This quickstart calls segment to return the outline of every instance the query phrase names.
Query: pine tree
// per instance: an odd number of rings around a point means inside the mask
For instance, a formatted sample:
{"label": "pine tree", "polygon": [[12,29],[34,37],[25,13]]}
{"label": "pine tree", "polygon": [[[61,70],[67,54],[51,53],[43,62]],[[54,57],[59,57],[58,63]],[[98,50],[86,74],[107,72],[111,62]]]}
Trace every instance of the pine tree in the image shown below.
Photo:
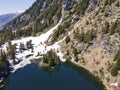
{"label": "pine tree", "polygon": [[66,44],[70,42],[70,37],[68,35],[65,39]]}
{"label": "pine tree", "polygon": [[73,53],[75,57],[78,53],[76,48],[73,48]]}

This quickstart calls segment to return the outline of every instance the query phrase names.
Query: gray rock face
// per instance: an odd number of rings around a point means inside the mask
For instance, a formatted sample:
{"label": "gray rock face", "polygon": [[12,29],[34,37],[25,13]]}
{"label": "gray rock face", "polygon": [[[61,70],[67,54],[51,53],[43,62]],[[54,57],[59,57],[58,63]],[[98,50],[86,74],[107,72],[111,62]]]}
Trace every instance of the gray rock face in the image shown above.
{"label": "gray rock face", "polygon": [[103,0],[90,0],[90,5],[88,9],[89,12],[93,11],[93,10],[101,4],[99,3]]}
{"label": "gray rock face", "polygon": [[38,18],[42,11],[44,11],[48,6],[52,4],[53,0],[47,0],[49,1],[45,0],[36,0],[30,8],[26,10],[23,14],[19,15],[18,17],[7,24],[6,24],[4,29],[7,30],[11,29],[9,30],[15,30],[19,28],[23,27],[27,25],[37,18]]}

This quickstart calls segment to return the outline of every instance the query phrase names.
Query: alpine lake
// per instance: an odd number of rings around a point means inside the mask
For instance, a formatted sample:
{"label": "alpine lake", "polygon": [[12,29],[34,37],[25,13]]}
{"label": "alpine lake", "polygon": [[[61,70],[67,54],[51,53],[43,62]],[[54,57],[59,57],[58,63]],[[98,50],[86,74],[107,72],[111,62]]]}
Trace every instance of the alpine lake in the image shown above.
{"label": "alpine lake", "polygon": [[102,84],[99,80],[99,79],[94,76],[88,71],[71,63],[72,62],[67,62],[63,63],[60,65],[53,68],[40,68],[38,64],[33,62],[32,64],[28,65],[23,68],[19,69],[14,73],[11,73],[6,79],[4,83],[5,83],[5,87],[4,87],[1,89],[0,90],[104,90],[104,86]]}

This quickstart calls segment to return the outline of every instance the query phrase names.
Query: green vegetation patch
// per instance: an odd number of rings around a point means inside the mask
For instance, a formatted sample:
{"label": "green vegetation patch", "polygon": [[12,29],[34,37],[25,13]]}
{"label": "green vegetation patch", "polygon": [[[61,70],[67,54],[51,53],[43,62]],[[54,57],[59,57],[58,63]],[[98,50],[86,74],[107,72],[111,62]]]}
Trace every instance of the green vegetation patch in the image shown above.
{"label": "green vegetation patch", "polygon": [[46,53],[48,54],[44,54],[43,57],[43,63],[47,64],[49,67],[54,67],[58,65],[60,65],[60,59],[58,55],[57,57],[57,53],[56,55],[55,51],[51,50]]}
{"label": "green vegetation patch", "polygon": [[114,58],[115,59],[113,60],[117,62],[112,66],[111,71],[111,75],[113,76],[117,76],[118,74],[119,69],[120,71],[120,48]]}
{"label": "green vegetation patch", "polygon": [[83,15],[88,7],[89,5],[90,0],[81,0],[80,3],[77,4],[76,9],[76,14],[78,15],[82,14]]}

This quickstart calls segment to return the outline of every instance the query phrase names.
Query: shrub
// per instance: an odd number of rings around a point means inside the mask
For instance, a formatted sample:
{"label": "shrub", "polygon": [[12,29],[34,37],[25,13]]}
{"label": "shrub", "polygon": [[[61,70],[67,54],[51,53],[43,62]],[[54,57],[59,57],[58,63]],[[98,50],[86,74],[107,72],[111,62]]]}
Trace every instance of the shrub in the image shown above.
{"label": "shrub", "polygon": [[66,44],[70,42],[70,40],[71,40],[69,36],[68,35],[65,39]]}
{"label": "shrub", "polygon": [[75,57],[78,53],[76,48],[73,48],[73,53]]}
{"label": "shrub", "polygon": [[118,72],[118,70],[116,66],[114,65],[111,69],[111,75],[113,76],[117,76]]}

